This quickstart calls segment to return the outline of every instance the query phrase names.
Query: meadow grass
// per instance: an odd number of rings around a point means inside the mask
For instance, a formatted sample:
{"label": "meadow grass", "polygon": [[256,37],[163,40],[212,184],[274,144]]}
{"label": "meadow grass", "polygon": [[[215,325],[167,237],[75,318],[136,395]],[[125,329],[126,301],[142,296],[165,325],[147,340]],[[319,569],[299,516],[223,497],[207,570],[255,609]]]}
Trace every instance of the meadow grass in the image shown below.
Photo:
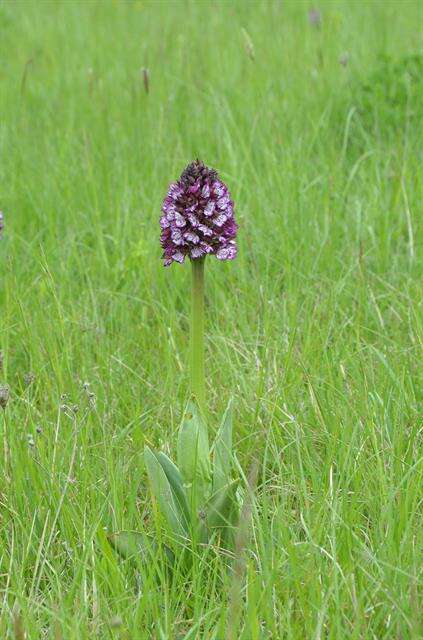
{"label": "meadow grass", "polygon": [[[320,2],[321,25],[309,23],[307,2],[72,2],[3,2],[0,6],[1,207],[7,224],[0,248],[0,348],[3,353],[2,382],[11,385],[11,400],[1,420],[0,533],[0,638],[73,640],[99,638],[143,639],[419,639],[422,544],[421,500],[422,354],[422,84],[409,67],[422,61],[422,5],[418,2]],[[161,267],[158,219],[167,184],[196,156],[218,169],[233,194],[239,226],[239,255],[235,263],[206,262],[207,396],[211,432],[231,395],[235,400],[235,441],[239,462],[246,471],[255,460],[258,470],[245,555],[235,585],[225,559],[212,547],[196,557],[190,576],[176,569],[173,581],[165,578],[161,559],[147,567],[118,559],[105,542],[103,532],[138,529],[162,536],[161,522],[152,511],[142,453],[145,443],[174,453],[178,425],[188,393],[189,267]],[[145,91],[142,68],[149,69],[149,93]]]}

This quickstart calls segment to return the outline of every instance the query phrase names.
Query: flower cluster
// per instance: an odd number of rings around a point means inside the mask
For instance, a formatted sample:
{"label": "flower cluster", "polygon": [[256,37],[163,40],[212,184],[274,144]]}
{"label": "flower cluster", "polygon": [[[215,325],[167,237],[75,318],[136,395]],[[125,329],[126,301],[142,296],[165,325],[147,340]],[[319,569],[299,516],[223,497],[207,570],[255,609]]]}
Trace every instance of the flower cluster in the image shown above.
{"label": "flower cluster", "polygon": [[231,260],[236,257],[237,249],[235,240],[237,228],[233,213],[234,205],[226,185],[220,180],[216,171],[204,165],[198,160],[188,165],[177,182],[171,184],[162,207],[162,215],[160,220],[164,265],[168,266],[174,262],[183,263],[187,255],[192,261],[212,253],[220,260]]}
{"label": "flower cluster", "polygon": [[3,214],[0,210],[0,238],[1,240],[3,230],[4,228],[4,219]]}

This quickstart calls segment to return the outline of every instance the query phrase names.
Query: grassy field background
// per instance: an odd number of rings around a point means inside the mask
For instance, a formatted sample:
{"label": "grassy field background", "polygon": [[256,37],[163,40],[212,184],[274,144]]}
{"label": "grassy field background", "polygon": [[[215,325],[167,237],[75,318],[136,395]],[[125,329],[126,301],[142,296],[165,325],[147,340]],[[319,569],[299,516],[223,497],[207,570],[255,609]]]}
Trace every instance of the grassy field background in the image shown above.
{"label": "grassy field background", "polygon": [[[320,24],[310,23],[308,2],[72,2],[57,2],[1,2],[0,7],[0,205],[5,217],[4,237],[0,244],[0,348],[4,355],[1,382],[11,385],[11,400],[0,420],[2,430],[0,492],[0,637],[23,639],[215,639],[420,639],[422,457],[422,281],[423,5],[418,2],[319,2]],[[232,582],[223,560],[212,548],[195,562],[191,576],[157,584],[152,566],[145,569],[141,586],[138,568],[107,553],[101,532],[144,528],[160,536],[160,522],[153,518],[141,451],[146,443],[174,452],[176,431],[188,391],[189,266],[161,267],[158,219],[167,184],[196,156],[218,169],[233,194],[239,226],[239,256],[234,263],[207,262],[207,386],[211,432],[231,395],[235,398],[235,438],[239,461],[246,470],[256,458],[259,470],[246,563],[239,631],[229,599]],[[149,69],[149,93],[144,88],[142,68]]]}

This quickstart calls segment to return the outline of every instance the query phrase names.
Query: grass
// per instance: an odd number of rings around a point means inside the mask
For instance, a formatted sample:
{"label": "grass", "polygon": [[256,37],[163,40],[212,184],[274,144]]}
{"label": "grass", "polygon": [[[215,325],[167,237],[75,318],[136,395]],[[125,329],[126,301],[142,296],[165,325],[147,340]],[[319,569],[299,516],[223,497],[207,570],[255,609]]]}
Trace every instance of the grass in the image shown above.
{"label": "grass", "polygon": [[[420,637],[422,450],[422,256],[422,85],[407,70],[409,56],[422,57],[422,5],[418,2],[320,2],[321,26],[309,24],[307,2],[3,2],[0,6],[1,49],[0,204],[7,225],[0,247],[0,347],[4,356],[2,380],[11,386],[11,400],[1,419],[0,536],[0,637],[18,639],[215,639],[416,639]],[[258,472],[247,550],[236,585],[213,547],[197,559],[188,579],[177,572],[173,582],[156,580],[156,569],[120,561],[104,544],[104,530],[146,529],[161,537],[161,524],[152,514],[141,451],[146,443],[174,452],[176,431],[188,391],[189,267],[161,268],[158,215],[167,184],[197,155],[219,170],[233,192],[239,226],[239,258],[232,264],[207,261],[207,397],[212,431],[230,396],[235,395],[235,442],[244,470],[257,460]],[[141,68],[150,70],[149,94],[145,90]]]}

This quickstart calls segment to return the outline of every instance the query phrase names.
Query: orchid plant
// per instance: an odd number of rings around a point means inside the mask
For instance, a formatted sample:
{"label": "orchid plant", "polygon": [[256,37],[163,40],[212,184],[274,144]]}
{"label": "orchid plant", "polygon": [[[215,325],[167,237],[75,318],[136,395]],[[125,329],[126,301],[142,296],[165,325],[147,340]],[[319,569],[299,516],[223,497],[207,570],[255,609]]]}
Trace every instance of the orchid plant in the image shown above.
{"label": "orchid plant", "polygon": [[[211,448],[205,418],[204,310],[204,268],[207,255],[214,255],[220,260],[232,260],[237,256],[236,240],[237,227],[234,217],[234,205],[227,187],[220,179],[216,171],[198,160],[188,165],[177,182],[172,183],[164,200],[160,220],[164,265],[169,266],[173,263],[183,263],[186,258],[190,259],[192,272],[191,329],[191,396],[180,426],[177,443],[177,465],[165,453],[145,447],[144,458],[152,495],[167,527],[168,538],[176,548],[186,549],[195,544],[206,544],[214,540],[224,547],[230,546],[232,533],[239,517],[237,494],[238,479],[234,477],[234,462],[232,450],[232,409],[230,401]],[[137,549],[142,552],[145,548],[140,535],[122,532],[111,536],[110,541],[119,552],[127,556]],[[166,548],[168,558],[173,555],[170,549]]]}

